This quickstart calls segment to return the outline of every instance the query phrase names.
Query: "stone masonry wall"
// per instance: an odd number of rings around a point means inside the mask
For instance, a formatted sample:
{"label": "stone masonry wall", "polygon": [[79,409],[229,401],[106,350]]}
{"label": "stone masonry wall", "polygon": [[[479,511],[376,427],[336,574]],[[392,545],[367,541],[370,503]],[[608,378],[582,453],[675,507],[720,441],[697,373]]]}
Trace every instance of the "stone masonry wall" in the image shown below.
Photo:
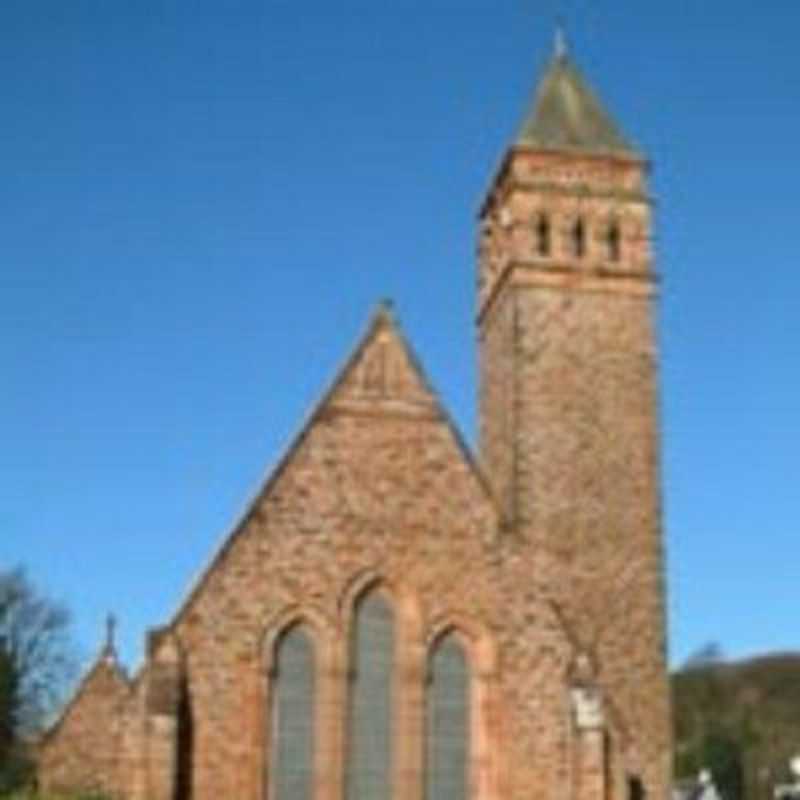
{"label": "stone masonry wall", "polygon": [[129,684],[112,660],[100,659],[87,676],[73,701],[56,727],[52,729],[41,744],[39,752],[39,776],[41,787],[46,792],[67,791],[79,787],[88,791],[96,791],[118,796],[120,777],[120,736],[130,693]]}
{"label": "stone masonry wall", "polygon": [[[666,680],[665,621],[660,497],[657,362],[652,326],[649,220],[643,165],[638,162],[522,151],[512,151],[484,210],[480,269],[482,290],[478,316],[481,339],[481,458],[533,577],[538,595],[553,603],[576,647],[593,655],[609,709],[614,783],[619,795],[628,774],[640,776],[650,796],[667,797],[670,777],[669,695]],[[544,215],[551,229],[549,247],[541,253],[537,239],[539,221]],[[620,252],[613,259],[605,237],[612,223],[620,231]],[[579,219],[586,233],[583,252],[576,252],[573,235]]]}
{"label": "stone masonry wall", "polygon": [[[663,796],[668,775],[664,755],[669,752],[668,695],[666,680],[659,489],[658,484],[655,379],[648,304],[640,298],[587,294],[573,296],[531,289],[519,293],[520,390],[535,399],[518,425],[520,443],[517,469],[520,483],[533,488],[518,499],[518,523],[530,538],[530,546],[546,555],[548,594],[556,600],[575,636],[596,657],[609,700],[617,708],[627,748],[627,769],[641,775],[649,791]],[[541,346],[544,330],[551,346]]]}
{"label": "stone masonry wall", "polygon": [[483,411],[479,418],[481,448],[480,452],[481,466],[491,485],[504,518],[509,521],[515,518],[517,480],[516,475],[517,456],[515,438],[515,427],[518,402],[517,374],[515,368],[516,309],[513,294],[504,291],[496,300],[492,312],[480,329],[481,374],[479,406]]}
{"label": "stone masonry wall", "polygon": [[270,648],[281,629],[297,619],[307,621],[318,638],[320,674],[318,732],[321,738],[318,788],[320,800],[341,800],[346,747],[348,628],[352,607],[360,592],[378,580],[392,596],[399,626],[395,727],[395,784],[402,798],[422,800],[423,711],[427,648],[438,631],[454,624],[469,642],[478,706],[473,723],[476,798],[561,798],[569,770],[568,740],[569,712],[564,676],[571,651],[555,616],[532,592],[527,567],[501,535],[494,505],[392,328],[384,320],[378,326],[289,459],[173,626],[185,652],[194,742],[192,785],[195,800],[228,797],[263,798],[266,770]]}
{"label": "stone masonry wall", "polygon": [[170,626],[152,639],[147,665],[130,687],[110,665],[100,662],[42,752],[41,773],[45,787],[117,790],[126,800],[239,798],[266,800],[269,771],[270,666],[275,642],[288,625],[301,620],[312,629],[318,656],[318,800],[342,800],[347,741],[347,683],[351,612],[360,594],[377,583],[390,595],[397,618],[394,784],[403,800],[423,800],[425,686],[429,648],[439,634],[454,627],[466,643],[472,672],[472,782],[475,800],[538,798],[563,800],[565,786],[573,782],[570,711],[566,672],[575,652],[556,614],[538,595],[518,541],[502,530],[495,503],[388,315],[381,313],[329,397]]}

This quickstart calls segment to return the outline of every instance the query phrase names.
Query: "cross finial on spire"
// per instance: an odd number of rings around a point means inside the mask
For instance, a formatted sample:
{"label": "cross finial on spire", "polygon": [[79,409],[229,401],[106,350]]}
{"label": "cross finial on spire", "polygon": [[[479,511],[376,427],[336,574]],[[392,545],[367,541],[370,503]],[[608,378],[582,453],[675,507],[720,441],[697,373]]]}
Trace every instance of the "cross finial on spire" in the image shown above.
{"label": "cross finial on spire", "polygon": [[116,618],[113,613],[109,613],[106,619],[106,640],[103,652],[105,658],[110,659],[115,659],[116,657],[115,635],[117,623]]}
{"label": "cross finial on spire", "polygon": [[568,54],[568,44],[564,26],[562,21],[560,19],[556,25],[554,43],[554,51],[556,59],[561,60],[565,59]]}

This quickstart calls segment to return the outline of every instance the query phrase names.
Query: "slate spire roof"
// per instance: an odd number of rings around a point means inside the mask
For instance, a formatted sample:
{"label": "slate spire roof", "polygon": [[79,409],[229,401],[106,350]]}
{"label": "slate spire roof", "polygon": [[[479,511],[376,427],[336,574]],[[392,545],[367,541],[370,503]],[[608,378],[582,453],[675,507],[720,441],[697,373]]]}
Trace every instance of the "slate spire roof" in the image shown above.
{"label": "slate spire roof", "polygon": [[543,149],[575,151],[602,154],[618,154],[630,157],[639,157],[639,152],[626,138],[583,77],[570,57],[563,32],[559,30],[556,35],[556,43],[554,55],[537,89],[535,100],[525,118],[515,144]]}

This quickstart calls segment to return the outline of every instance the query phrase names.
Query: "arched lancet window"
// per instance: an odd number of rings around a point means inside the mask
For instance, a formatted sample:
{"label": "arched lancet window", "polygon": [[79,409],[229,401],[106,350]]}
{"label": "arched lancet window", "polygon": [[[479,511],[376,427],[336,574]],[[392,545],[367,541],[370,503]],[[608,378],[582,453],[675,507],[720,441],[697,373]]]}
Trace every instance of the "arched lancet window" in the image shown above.
{"label": "arched lancet window", "polygon": [[572,253],[577,258],[584,258],[586,251],[586,231],[585,224],[582,218],[578,218],[574,224],[571,232],[572,246]]}
{"label": "arched lancet window", "polygon": [[537,217],[535,226],[536,250],[538,255],[544,257],[549,256],[551,252],[551,225],[549,217],[543,213]]}
{"label": "arched lancet window", "polygon": [[467,655],[457,635],[449,633],[437,641],[430,655],[429,666],[429,678],[426,700],[426,733],[425,800],[468,800],[470,780],[471,722],[471,682],[470,667]]}
{"label": "arched lancet window", "polygon": [[379,590],[372,590],[362,597],[355,606],[352,628],[347,760],[346,771],[346,800],[390,800],[392,796],[392,683],[394,652],[394,615],[388,598]]}
{"label": "arched lancet window", "polygon": [[310,633],[305,625],[295,625],[285,632],[278,641],[275,652],[271,715],[270,800],[312,800],[314,788],[315,669],[314,646]]}
{"label": "arched lancet window", "polygon": [[613,262],[618,262],[621,257],[621,237],[620,228],[618,223],[615,219],[609,225],[606,235],[606,240],[608,259]]}

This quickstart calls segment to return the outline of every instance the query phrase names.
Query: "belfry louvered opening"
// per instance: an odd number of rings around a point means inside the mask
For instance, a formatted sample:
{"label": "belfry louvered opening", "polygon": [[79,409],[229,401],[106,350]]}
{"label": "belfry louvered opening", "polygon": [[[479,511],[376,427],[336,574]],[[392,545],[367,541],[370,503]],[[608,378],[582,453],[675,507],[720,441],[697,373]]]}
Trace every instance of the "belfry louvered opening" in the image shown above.
{"label": "belfry louvered opening", "polygon": [[430,655],[426,702],[426,733],[425,800],[468,800],[470,795],[471,705],[471,677],[468,657],[458,636],[451,632],[437,641]]}
{"label": "belfry louvered opening", "polygon": [[570,232],[571,238],[571,248],[573,257],[581,259],[586,255],[586,227],[583,219],[579,217],[574,223]]}
{"label": "belfry louvered opening", "polygon": [[618,262],[621,257],[621,237],[619,223],[613,219],[610,223],[606,232],[606,243],[608,259],[613,262]]}
{"label": "belfry louvered opening", "polygon": [[379,590],[373,590],[360,598],[356,605],[352,623],[351,654],[351,666],[349,678],[349,705],[347,761],[346,768],[346,800],[392,800],[392,688],[395,628],[394,614],[388,597]]}
{"label": "belfry louvered opening", "polygon": [[536,251],[538,256],[545,257],[551,255],[551,225],[549,215],[542,213],[537,216],[535,225],[536,243]]}
{"label": "belfry louvered opening", "polygon": [[272,683],[270,782],[269,797],[273,800],[314,800],[315,712],[315,663],[314,644],[308,628],[296,624],[283,634],[276,645]]}

